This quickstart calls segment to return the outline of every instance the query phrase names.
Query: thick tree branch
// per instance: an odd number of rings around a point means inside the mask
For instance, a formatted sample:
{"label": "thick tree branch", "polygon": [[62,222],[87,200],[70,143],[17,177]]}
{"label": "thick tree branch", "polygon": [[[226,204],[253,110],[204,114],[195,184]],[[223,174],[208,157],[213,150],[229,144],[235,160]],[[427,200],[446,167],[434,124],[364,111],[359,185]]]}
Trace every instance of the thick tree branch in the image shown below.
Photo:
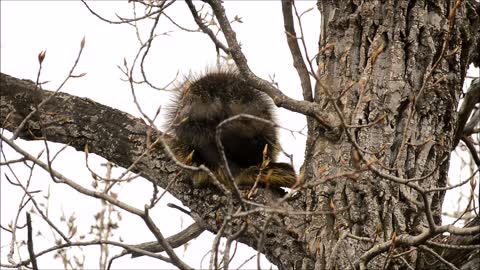
{"label": "thick tree branch", "polygon": [[[165,188],[202,219],[206,229],[214,233],[219,229],[218,217],[223,215],[222,210],[227,198],[219,191],[213,188],[198,189],[193,187],[188,179],[180,174],[180,168],[172,161],[159,144],[154,151],[147,151],[146,135],[159,136],[161,132],[147,132],[149,126],[142,120],[120,111],[97,103],[89,99],[72,96],[64,93],[57,93],[50,101],[45,103],[26,124],[24,129],[19,132],[19,137],[28,140],[42,139],[43,134],[48,141],[69,145],[82,152],[88,143],[90,153],[95,153],[120,166],[127,168],[134,164],[131,170],[161,187]],[[35,89],[35,84],[28,80],[20,80],[4,74],[0,74],[0,85],[2,96],[0,104],[0,127],[12,132],[34,107],[53,93],[49,91]],[[301,220],[290,219],[284,224],[273,222],[266,229],[266,235],[277,235],[264,243],[265,255],[274,263],[278,265],[290,261],[291,256],[304,256],[306,249],[298,237],[301,233],[298,229]],[[255,248],[257,244],[257,238],[260,233],[257,228],[263,227],[263,216],[261,212],[250,215],[248,229],[236,240]],[[267,205],[281,197],[279,193],[273,190],[259,189],[254,201],[262,205]],[[290,201],[278,206],[293,210],[298,208],[301,202]],[[226,236],[236,231],[234,226],[229,226]],[[76,189],[85,191],[79,184]]]}
{"label": "thick tree branch", "polygon": [[[167,238],[166,240],[172,248],[176,248],[183,245],[187,243],[191,240],[199,236],[204,230],[198,223],[194,223],[185,229],[178,233]],[[150,241],[152,242],[147,242],[135,245],[136,248],[147,251],[155,253],[163,252],[164,248],[156,241]],[[136,253],[131,250],[126,250],[125,253],[131,253],[133,257],[137,257],[142,256],[145,254]]]}

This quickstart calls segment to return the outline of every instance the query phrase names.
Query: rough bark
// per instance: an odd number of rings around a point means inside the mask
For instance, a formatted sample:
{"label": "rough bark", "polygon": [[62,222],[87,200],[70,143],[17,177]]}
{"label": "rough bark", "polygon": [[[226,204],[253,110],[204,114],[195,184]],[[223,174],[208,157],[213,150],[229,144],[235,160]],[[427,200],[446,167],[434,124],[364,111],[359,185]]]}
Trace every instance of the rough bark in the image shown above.
{"label": "rough bark", "polygon": [[[314,179],[353,170],[359,165],[371,162],[378,171],[403,179],[409,179],[429,176],[417,182],[419,186],[428,189],[445,186],[449,164],[447,160],[452,147],[457,105],[461,94],[464,77],[469,64],[469,55],[478,44],[476,38],[464,33],[473,33],[472,25],[478,25],[478,17],[467,17],[470,8],[468,3],[457,8],[453,28],[449,28],[448,17],[453,5],[450,1],[437,2],[433,1],[317,1],[323,16],[323,23],[318,73],[321,79],[316,88],[315,101],[331,113],[344,118],[344,124],[354,126],[370,126],[345,128],[344,136],[338,141],[323,140],[321,128],[311,130],[309,137],[318,139],[307,150],[305,165],[306,179]],[[349,238],[339,241],[342,230],[364,238],[376,235],[377,226],[381,226],[380,240],[390,240],[393,233],[417,235],[421,228],[428,227],[422,196],[415,190],[387,179],[372,171],[350,177],[338,178],[313,188],[309,191],[311,195],[304,197],[308,210],[327,209],[331,199],[336,207],[352,206],[347,212],[334,216],[321,216],[306,218],[306,241],[319,269],[331,269],[334,257],[341,269],[349,266],[350,258],[360,258],[368,244]],[[427,193],[435,223],[439,225],[444,191]],[[413,252],[406,257],[407,263],[420,269],[424,268],[424,262],[416,259],[423,255]],[[383,269],[385,258],[377,258],[368,265],[368,269]],[[446,52],[441,53],[444,42],[448,37]],[[403,263],[396,261],[391,267],[400,267]],[[339,253],[335,247],[339,242],[341,246]],[[439,64],[433,69],[437,60]]]}

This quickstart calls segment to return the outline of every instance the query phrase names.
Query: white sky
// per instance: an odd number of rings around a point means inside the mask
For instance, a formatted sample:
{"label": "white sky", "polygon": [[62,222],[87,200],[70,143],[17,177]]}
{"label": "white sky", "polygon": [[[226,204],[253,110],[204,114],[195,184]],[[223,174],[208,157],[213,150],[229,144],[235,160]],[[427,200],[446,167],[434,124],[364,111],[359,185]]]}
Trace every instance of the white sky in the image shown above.
{"label": "white sky", "polygon": [[[40,81],[50,81],[44,88],[53,90],[62,82],[76,57],[82,37],[86,36],[86,46],[76,73],[88,72],[84,78],[70,80],[62,91],[78,96],[87,97],[103,104],[140,116],[132,100],[128,84],[120,80],[121,74],[117,67],[122,64],[125,57],[130,64],[139,47],[134,28],[126,25],[112,25],[101,21],[89,13],[81,2],[71,1],[32,2],[22,1],[1,1],[1,72],[18,78],[35,80],[38,69],[37,54],[43,50],[47,50]],[[227,14],[231,19],[236,15],[242,17],[243,24],[233,24],[251,67],[258,75],[266,79],[274,75],[281,89],[292,98],[301,99],[301,91],[284,36],[280,1],[254,2],[226,1]],[[172,80],[177,72],[185,76],[190,72],[201,72],[208,66],[214,65],[216,58],[213,44],[205,34],[182,32],[165,20],[160,20],[160,31],[170,34],[156,39],[146,65],[148,77],[159,86],[163,85]],[[100,206],[99,201],[81,196],[64,186],[51,185],[52,194],[50,212],[53,221],[58,223],[61,211],[65,212],[67,216],[74,212],[79,222],[79,233],[87,233],[94,214]],[[54,164],[56,168],[79,183],[89,187],[92,180],[84,165],[84,154],[68,148]],[[191,223],[188,217],[181,218],[177,211],[163,206],[174,199],[168,196],[153,212],[156,221],[164,234],[168,236]],[[20,190],[11,186],[4,178],[4,165],[1,174],[1,223],[4,227],[14,218],[21,194]],[[124,214],[119,231],[126,243],[137,243],[154,239],[140,219]],[[137,178],[133,183],[118,188],[120,199],[142,208],[151,193],[149,182]],[[201,257],[211,248],[211,233],[204,233],[184,252],[182,248],[177,251],[192,267],[200,267]],[[158,106],[165,103],[167,96],[163,93],[144,87],[137,87],[137,94],[144,110],[152,116]],[[314,55],[317,45],[319,26],[319,15],[315,10],[304,16],[303,22],[310,55]],[[305,138],[297,134],[294,139],[288,132],[282,132],[281,137],[286,152],[293,154],[297,171],[302,162]],[[114,13],[125,15],[131,14],[131,6],[123,2],[88,2],[94,10],[108,18],[115,20]],[[125,257],[114,262],[113,269],[152,268],[169,267],[160,261],[147,258],[132,259]],[[180,1],[168,9],[169,15],[182,25],[191,29],[197,28],[185,3]],[[302,130],[305,125],[304,117],[281,109],[278,114],[282,126],[295,130]],[[51,180],[46,174],[36,170],[37,174],[33,181],[33,189],[47,190]],[[61,263],[49,254],[40,258],[39,263],[42,268],[61,267]],[[1,258],[4,263],[11,235],[1,230]],[[44,147],[41,142],[18,142],[32,153],[37,153]],[[238,265],[255,253],[250,249],[244,249],[231,266]],[[101,175],[105,169],[98,166],[104,159],[90,157],[89,162]],[[297,2],[297,6],[301,12],[315,5],[315,1]],[[35,244],[36,251],[42,250],[51,244],[39,237]],[[86,268],[97,268],[97,258],[90,255],[86,262]],[[34,228],[45,228],[45,224],[38,216],[34,216]],[[466,179],[458,169],[458,162],[453,162],[451,167],[459,178]],[[446,204],[455,204],[458,195],[446,198]],[[256,268],[255,258],[245,267]],[[17,172],[22,180],[27,178],[26,172]],[[97,248],[90,248],[86,254],[95,254]],[[208,265],[209,255],[204,259],[203,268]],[[265,268],[271,267],[266,260],[261,264]],[[26,231],[21,229],[19,236],[22,240]],[[60,149],[61,145],[53,144],[53,149]],[[22,215],[19,224],[24,224],[24,216]],[[142,35],[144,39],[148,32],[144,31]]]}

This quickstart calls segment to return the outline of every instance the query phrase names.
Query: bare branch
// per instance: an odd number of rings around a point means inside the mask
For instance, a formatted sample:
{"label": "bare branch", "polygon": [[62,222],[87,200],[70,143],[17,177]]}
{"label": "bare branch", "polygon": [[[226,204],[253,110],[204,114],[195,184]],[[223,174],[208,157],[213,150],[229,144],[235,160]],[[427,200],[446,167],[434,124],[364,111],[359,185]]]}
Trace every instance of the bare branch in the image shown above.
{"label": "bare branch", "polygon": [[227,17],[226,16],[225,11],[220,1],[216,0],[210,0],[208,1],[220,25],[229,46],[231,55],[237,66],[242,77],[251,85],[257,89],[264,92],[269,95],[277,106],[285,108],[295,112],[314,117],[321,124],[328,129],[334,131],[334,133],[340,133],[338,122],[337,124],[337,119],[333,119],[330,115],[322,111],[318,105],[312,102],[295,100],[288,97],[267,81],[256,76],[250,69],[247,63],[247,60],[240,47],[235,34]]}
{"label": "bare branch", "polygon": [[[467,122],[470,117],[471,113],[474,108],[476,104],[480,103],[480,79],[476,78],[478,79],[473,80],[464,98],[461,106],[458,113],[458,117],[457,126],[454,137],[452,147],[456,147],[458,143],[464,134],[464,129]],[[479,123],[472,122],[474,123],[469,123],[469,127],[474,126]],[[478,120],[476,116],[473,120],[474,121]]]}
{"label": "bare branch", "polygon": [[175,2],[176,1],[171,1],[165,5],[163,4],[167,1],[162,1],[162,5],[157,5],[158,9],[154,11],[147,13],[143,16],[132,19],[122,19],[122,17],[120,21],[113,21],[109,19],[107,19],[97,13],[92,9],[90,7],[85,0],[81,0],[82,2],[86,7],[94,16],[103,21],[112,24],[124,24],[128,23],[142,20],[146,18],[149,18],[156,14],[160,13],[169,6]]}
{"label": "bare branch", "polygon": [[420,245],[419,247],[420,249],[425,251],[429,253],[439,260],[440,261],[445,265],[449,267],[449,268],[454,270],[458,270],[458,268],[454,265],[446,260],[441,256],[433,250],[423,245]]}
{"label": "bare branch", "polygon": [[39,269],[37,263],[36,257],[34,253],[33,243],[33,239],[32,232],[33,231],[32,226],[31,217],[29,213],[27,211],[26,215],[27,225],[28,236],[27,239],[28,251],[33,270],[37,270]]}
{"label": "bare branch", "polygon": [[221,49],[228,55],[230,54],[230,49],[221,42],[218,39],[211,29],[206,26],[203,22],[198,13],[192,1],[190,0],[185,0],[185,1],[188,6],[195,21],[199,27],[204,33],[208,35],[215,45],[216,47]]}
{"label": "bare branch", "polygon": [[[22,130],[26,123],[40,108],[41,107],[51,99],[60,91],[70,78],[73,78],[72,74],[77,66],[83,51],[85,42],[85,37],[81,40],[81,44],[77,57],[74,62],[68,74],[64,80],[51,96],[41,101],[38,105],[36,104],[35,103],[35,107],[30,113],[30,114],[25,117],[19,125],[18,125],[13,133],[12,139],[15,140],[18,136],[19,132]],[[37,78],[37,82],[35,85],[35,89],[37,89],[41,69],[41,65],[40,64],[39,72]]]}
{"label": "bare branch", "polygon": [[[180,232],[165,239],[172,248],[176,248],[185,244],[199,236],[205,229],[196,222]],[[152,242],[148,242],[135,245],[133,246],[139,249],[155,253],[162,252],[166,250],[160,245],[158,241],[154,241]],[[144,254],[135,253],[130,250],[127,250],[123,253],[128,254],[132,254],[132,258],[143,256]]]}
{"label": "bare branch", "polygon": [[303,91],[303,96],[305,101],[313,101],[312,88],[309,74],[304,60],[298,44],[294,25],[292,5],[292,0],[283,0],[282,3],[282,9],[284,21],[284,26],[288,45],[292,56],[293,62],[294,67],[295,67],[300,78],[301,84]]}
{"label": "bare branch", "polygon": [[169,243],[164,237],[160,230],[155,224],[149,215],[149,211],[147,207],[145,207],[145,214],[141,215],[143,219],[147,226],[157,239],[157,240],[162,247],[163,247],[170,258],[172,263],[180,269],[193,269],[193,268],[189,266],[178,257]]}
{"label": "bare branch", "polygon": [[[153,253],[139,249],[133,246],[118,242],[114,241],[98,240],[92,240],[94,241],[78,242],[74,242],[66,243],[48,248],[34,255],[35,259],[39,257],[54,251],[70,247],[79,246],[86,246],[107,244],[109,245],[118,246],[131,251],[143,254],[147,256],[159,259],[170,263],[171,261],[170,259],[164,256]],[[32,262],[28,259],[18,263],[10,265],[6,264],[0,264],[1,267],[10,268],[18,268],[22,266],[26,266]]]}
{"label": "bare branch", "polygon": [[48,165],[38,159],[34,157],[24,150],[18,146],[12,141],[4,136],[5,135],[0,135],[1,140],[7,143],[11,147],[18,153],[22,155],[28,160],[33,162],[45,170],[49,172],[62,183],[66,184],[81,193],[93,197],[103,199],[127,211],[139,216],[143,215],[143,211],[140,210],[118,200],[112,197],[100,192],[94,191],[89,190],[85,188],[64,176],[58,172],[52,169],[50,169]]}
{"label": "bare branch", "polygon": [[464,136],[469,136],[474,133],[480,133],[480,125],[479,127],[480,119],[480,108],[476,108],[475,111],[471,117],[469,122],[465,125],[464,132]]}
{"label": "bare branch", "polygon": [[480,158],[478,152],[478,151],[471,141],[468,137],[463,136],[461,139],[465,144],[470,152],[471,155],[475,163],[480,170]]}

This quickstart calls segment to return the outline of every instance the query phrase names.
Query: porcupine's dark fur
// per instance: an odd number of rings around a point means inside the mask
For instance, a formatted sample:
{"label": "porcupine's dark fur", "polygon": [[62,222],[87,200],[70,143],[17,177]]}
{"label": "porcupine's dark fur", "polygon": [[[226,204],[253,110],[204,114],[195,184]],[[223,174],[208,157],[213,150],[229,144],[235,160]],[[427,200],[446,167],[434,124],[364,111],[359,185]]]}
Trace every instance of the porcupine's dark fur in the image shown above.
{"label": "porcupine's dark fur", "polygon": [[[178,92],[174,98],[171,105],[168,109],[166,128],[172,135],[169,140],[169,144],[177,159],[189,165],[197,166],[203,164],[207,167],[216,175],[217,179],[228,186],[229,181],[215,139],[217,126],[223,121],[238,114],[248,114],[271,121],[275,120],[274,105],[265,94],[253,88],[240,79],[239,75],[235,70],[225,69],[209,72],[199,77],[186,79],[178,88]],[[290,187],[296,183],[295,171],[290,164],[275,162],[279,151],[277,130],[273,125],[253,119],[239,118],[222,126],[221,140],[228,162],[229,167],[236,182],[239,186],[253,186],[256,180],[263,186]],[[204,172],[196,172],[191,175],[193,183],[197,186],[209,184],[209,176]]]}

